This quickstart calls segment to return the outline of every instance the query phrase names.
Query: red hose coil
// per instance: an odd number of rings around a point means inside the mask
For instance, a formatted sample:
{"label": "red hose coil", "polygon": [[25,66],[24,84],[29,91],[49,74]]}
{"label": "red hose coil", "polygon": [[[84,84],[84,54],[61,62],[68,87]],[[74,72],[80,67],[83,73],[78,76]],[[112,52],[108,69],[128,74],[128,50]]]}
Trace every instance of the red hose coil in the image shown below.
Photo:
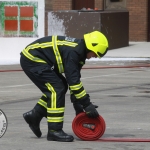
{"label": "red hose coil", "polygon": [[102,116],[100,116],[97,118],[89,118],[86,114],[85,112],[78,114],[74,119],[72,123],[72,127],[73,131],[77,137],[78,137],[83,140],[90,141],[98,140],[104,133],[106,128],[106,125],[104,120]]}

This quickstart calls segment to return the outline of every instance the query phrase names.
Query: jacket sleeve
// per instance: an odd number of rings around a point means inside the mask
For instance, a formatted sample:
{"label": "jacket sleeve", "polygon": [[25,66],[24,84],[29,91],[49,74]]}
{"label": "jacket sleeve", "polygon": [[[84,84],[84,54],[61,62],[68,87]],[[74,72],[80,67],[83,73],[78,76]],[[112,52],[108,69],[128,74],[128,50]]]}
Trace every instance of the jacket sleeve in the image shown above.
{"label": "jacket sleeve", "polygon": [[73,51],[71,51],[65,59],[64,62],[64,74],[65,72],[66,79],[69,85],[69,90],[70,88],[71,94],[73,94],[76,98],[77,99],[84,99],[82,98],[86,97],[86,92],[83,86],[81,80],[80,82],[81,73],[80,75],[81,66],[79,64],[79,56],[77,52]]}

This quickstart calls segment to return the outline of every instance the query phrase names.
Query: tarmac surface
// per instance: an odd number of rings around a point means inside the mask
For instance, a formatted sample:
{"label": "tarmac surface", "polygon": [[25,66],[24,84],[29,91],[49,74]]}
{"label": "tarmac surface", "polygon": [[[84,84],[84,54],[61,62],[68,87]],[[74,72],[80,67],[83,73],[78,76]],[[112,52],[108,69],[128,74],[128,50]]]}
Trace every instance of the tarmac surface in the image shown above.
{"label": "tarmac surface", "polygon": [[[99,61],[88,61],[81,72],[81,80],[88,94],[90,94],[91,102],[99,106],[97,109],[99,113],[104,119],[106,123],[106,130],[103,136],[98,141],[83,141],[74,135],[72,128],[72,122],[75,116],[75,115],[69,95],[69,90],[66,95],[66,104],[64,126],[63,130],[67,133],[73,135],[75,139],[74,142],[69,143],[67,142],[61,142],[47,141],[47,123],[45,117],[42,121],[40,126],[42,131],[42,137],[38,138],[33,134],[24,120],[22,114],[32,109],[42,94],[39,90],[26,76],[19,65],[0,65],[0,109],[6,114],[8,122],[8,127],[6,132],[0,139],[0,150],[39,150],[43,149],[58,150],[70,149],[75,150],[150,150],[150,108],[149,110],[150,103],[150,42],[142,43],[136,43],[131,46],[119,49],[109,51],[105,58],[120,58],[118,59]],[[130,51],[130,58],[128,55],[127,51]],[[141,51],[143,51],[143,56],[141,52]]]}

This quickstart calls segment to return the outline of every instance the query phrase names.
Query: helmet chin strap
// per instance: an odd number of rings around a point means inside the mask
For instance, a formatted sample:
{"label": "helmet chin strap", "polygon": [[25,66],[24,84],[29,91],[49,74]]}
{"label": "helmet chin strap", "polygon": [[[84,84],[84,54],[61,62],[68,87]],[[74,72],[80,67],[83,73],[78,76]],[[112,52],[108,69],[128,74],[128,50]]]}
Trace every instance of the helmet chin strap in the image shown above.
{"label": "helmet chin strap", "polygon": [[86,48],[87,53],[91,52],[91,50],[87,49]]}
{"label": "helmet chin strap", "polygon": [[107,53],[108,49],[108,47],[105,52],[106,53],[101,54],[100,52],[97,52],[100,57],[102,57]]}

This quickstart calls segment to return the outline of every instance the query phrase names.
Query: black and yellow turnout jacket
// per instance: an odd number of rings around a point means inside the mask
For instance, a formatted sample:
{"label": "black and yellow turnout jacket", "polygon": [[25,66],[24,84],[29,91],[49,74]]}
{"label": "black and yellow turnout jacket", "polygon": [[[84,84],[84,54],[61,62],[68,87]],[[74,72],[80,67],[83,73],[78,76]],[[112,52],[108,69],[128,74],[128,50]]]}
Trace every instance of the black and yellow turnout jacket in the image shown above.
{"label": "black and yellow turnout jacket", "polygon": [[68,84],[69,88],[76,98],[77,99],[81,99],[85,97],[86,95],[86,91],[85,91],[81,81],[80,80],[81,74],[80,76],[80,71],[82,67],[85,63],[86,55],[87,52],[85,43],[83,39],[79,39],[62,36],[49,36],[41,38],[35,41],[29,45],[22,51],[21,55],[24,56],[30,60],[34,62],[42,63],[46,63],[53,67],[56,72],[60,73],[64,73]]}

